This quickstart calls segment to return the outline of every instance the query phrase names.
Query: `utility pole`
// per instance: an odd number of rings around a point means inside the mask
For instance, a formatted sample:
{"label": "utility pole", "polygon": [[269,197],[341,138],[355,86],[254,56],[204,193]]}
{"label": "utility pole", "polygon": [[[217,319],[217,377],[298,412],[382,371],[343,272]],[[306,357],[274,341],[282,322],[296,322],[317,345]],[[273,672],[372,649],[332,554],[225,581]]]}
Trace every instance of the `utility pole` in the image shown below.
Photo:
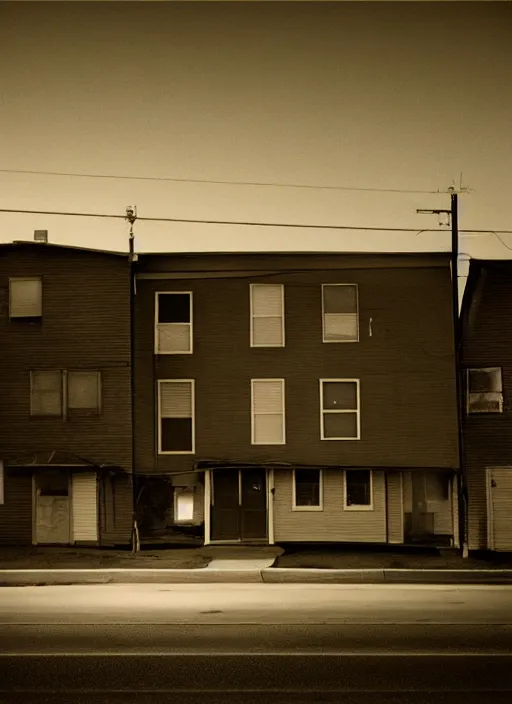
{"label": "utility pole", "polygon": [[459,515],[459,536],[463,558],[468,558],[468,498],[467,485],[464,461],[463,438],[462,426],[463,416],[462,382],[461,361],[462,333],[459,311],[458,270],[459,246],[458,209],[458,193],[454,187],[449,187],[449,191],[451,200],[450,209],[417,209],[417,213],[425,214],[448,215],[451,226],[451,265],[452,287],[452,309],[454,344],[454,354],[457,408],[457,425],[459,465],[458,480]]}
{"label": "utility pole", "polygon": [[126,218],[130,225],[129,236],[129,269],[130,283],[129,298],[130,334],[130,360],[131,414],[132,436],[132,481],[133,503],[132,538],[132,548],[133,552],[140,552],[140,540],[136,509],[136,495],[137,490],[136,485],[134,429],[135,428],[134,389],[134,384],[135,380],[134,367],[135,351],[134,347],[135,341],[135,324],[134,320],[136,287],[135,289],[135,272],[134,265],[137,260],[137,255],[135,251],[133,226],[137,218],[137,212],[136,207],[128,206],[126,209]]}

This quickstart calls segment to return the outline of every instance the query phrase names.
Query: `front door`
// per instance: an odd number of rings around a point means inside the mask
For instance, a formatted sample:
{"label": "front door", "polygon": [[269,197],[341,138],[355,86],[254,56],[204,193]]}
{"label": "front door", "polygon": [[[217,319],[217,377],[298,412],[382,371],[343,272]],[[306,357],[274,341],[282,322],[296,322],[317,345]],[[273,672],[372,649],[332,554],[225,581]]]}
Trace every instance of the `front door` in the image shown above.
{"label": "front door", "polygon": [[53,471],[40,471],[35,476],[35,487],[36,491],[35,504],[35,543],[40,544],[69,544],[71,539],[70,522],[69,475],[67,471],[55,470]]}
{"label": "front door", "polygon": [[267,538],[267,496],[266,469],[257,469],[243,470],[216,470],[212,472],[211,525],[211,541],[237,541],[260,540]]}

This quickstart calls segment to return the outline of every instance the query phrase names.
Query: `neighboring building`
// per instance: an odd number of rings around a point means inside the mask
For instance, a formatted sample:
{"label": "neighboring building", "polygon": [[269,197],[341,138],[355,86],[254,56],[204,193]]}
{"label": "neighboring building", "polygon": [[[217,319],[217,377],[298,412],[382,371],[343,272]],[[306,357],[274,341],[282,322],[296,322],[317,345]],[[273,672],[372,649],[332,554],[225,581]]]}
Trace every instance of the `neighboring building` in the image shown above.
{"label": "neighboring building", "polygon": [[131,539],[133,515],[131,407],[130,294],[130,269],[127,255],[50,244],[40,241],[0,244],[0,459],[3,466],[3,490],[0,494],[0,544],[128,544]]}
{"label": "neighboring building", "polygon": [[471,261],[462,307],[463,330],[462,363],[464,370],[465,410],[463,424],[465,469],[467,476],[469,512],[468,517],[469,550],[487,549],[501,551],[512,551],[512,402],[510,396],[512,385],[512,261]]}
{"label": "neighboring building", "polygon": [[449,254],[220,254],[139,255],[136,271],[134,377],[135,397],[134,420],[135,464],[138,477],[137,506],[142,537],[190,532],[206,542],[347,542],[458,545],[457,473],[458,469],[457,414]]}

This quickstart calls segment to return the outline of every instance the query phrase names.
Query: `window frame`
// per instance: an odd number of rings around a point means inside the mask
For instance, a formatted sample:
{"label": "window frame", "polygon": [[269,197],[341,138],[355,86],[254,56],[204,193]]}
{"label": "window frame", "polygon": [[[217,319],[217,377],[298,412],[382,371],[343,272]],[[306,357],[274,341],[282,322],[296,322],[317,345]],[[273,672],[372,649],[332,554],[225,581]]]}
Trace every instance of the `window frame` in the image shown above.
{"label": "window frame", "polygon": [[[194,332],[193,309],[193,291],[185,290],[160,290],[155,292],[154,317],[154,354],[159,355],[189,355],[193,354],[194,348]],[[159,323],[159,295],[189,295],[189,312],[190,322],[188,323],[189,327],[190,350],[186,351],[172,351],[167,352],[158,350],[158,324],[167,325],[173,325],[173,323]],[[184,323],[175,323],[179,325]]]}
{"label": "window frame", "polygon": [[[102,374],[101,370],[91,369],[71,369],[62,371],[65,378],[64,386],[65,400],[65,411],[74,415],[79,415],[83,414],[88,416],[101,415],[103,408],[103,404],[102,393],[103,389],[102,384]],[[98,403],[95,408],[78,408],[70,406],[69,391],[69,385],[70,375],[77,373],[96,374],[97,393]]]}
{"label": "window frame", "polygon": [[[284,284],[278,283],[250,283],[250,348],[274,348],[276,349],[286,347],[285,332],[285,303]],[[279,286],[281,291],[281,320],[282,344],[258,344],[254,342],[254,318],[261,318],[278,317],[276,316],[268,316],[254,315],[254,303],[253,292],[256,287],[267,287],[274,287]]]}
{"label": "window frame", "polygon": [[[279,446],[286,445],[286,400],[285,396],[286,390],[285,378],[251,378],[251,445],[258,446]],[[254,391],[255,383],[260,382],[281,382],[282,396],[282,425],[283,429],[281,442],[255,442],[255,419],[256,415],[276,415],[273,413],[255,413],[254,408]]]}
{"label": "window frame", "polygon": [[[465,385],[466,397],[465,401],[466,415],[471,416],[475,416],[500,415],[504,413],[504,398],[503,375],[503,367],[499,366],[494,366],[490,367],[469,367],[464,370],[465,380]],[[498,370],[500,375],[501,388],[501,392],[486,392],[489,393],[499,393],[501,397],[499,400],[499,410],[495,411],[491,410],[471,410],[470,405],[470,399],[471,395],[476,395],[476,393],[470,391],[470,376],[471,372],[492,372]]]}
{"label": "window frame", "polygon": [[[373,475],[374,473],[372,469],[364,468],[354,468],[349,470],[345,469],[343,472],[343,509],[346,511],[374,511],[374,479]],[[347,471],[368,471],[370,475],[370,504],[366,505],[360,504],[355,504],[348,505],[347,502],[348,495],[347,486]]]}
{"label": "window frame", "polygon": [[[8,278],[8,314],[9,322],[14,321],[22,321],[26,320],[31,321],[42,321],[43,317],[43,276],[14,276]],[[13,316],[11,313],[12,291],[12,283],[17,281],[38,281],[40,285],[40,313],[36,315],[26,316]]]}
{"label": "window frame", "polygon": [[[62,420],[66,418],[66,399],[65,376],[65,370],[59,369],[31,369],[29,372],[29,417],[35,419],[60,419]],[[48,373],[58,374],[60,378],[60,412],[57,414],[42,414],[34,413],[32,409],[32,404],[34,389],[34,374],[43,374]]]}
{"label": "window frame", "polygon": [[[333,379],[329,378],[319,378],[320,402],[320,439],[323,441],[353,441],[361,439],[361,404],[360,379],[352,378]],[[323,383],[356,383],[356,387],[357,409],[351,410],[342,409],[338,410],[329,409],[325,410],[323,406],[324,398]],[[358,434],[354,437],[324,437],[324,415],[327,414],[342,414],[355,413],[357,421],[356,425]]]}
{"label": "window frame", "polygon": [[[322,343],[329,344],[349,344],[358,343],[360,339],[359,303],[359,285],[355,283],[339,283],[323,283],[321,286],[322,322]],[[348,286],[355,287],[356,291],[356,312],[355,310],[357,329],[357,334],[356,339],[350,340],[329,340],[325,339],[325,308],[324,289],[327,287],[332,287],[334,286]]]}
{"label": "window frame", "polygon": [[297,505],[296,500],[296,471],[295,467],[292,471],[292,511],[296,512],[300,512],[304,511],[309,512],[320,512],[324,510],[324,468],[308,468],[317,470],[319,473],[319,506],[309,506]]}
{"label": "window frame", "polygon": [[[30,418],[39,419],[54,419],[58,418],[65,421],[71,416],[78,417],[82,416],[89,417],[101,416],[103,409],[103,386],[102,371],[97,369],[36,369],[29,369],[29,414]],[[61,410],[59,414],[36,414],[32,412],[33,380],[33,375],[40,373],[54,373],[60,375],[60,392]],[[79,373],[83,372],[97,375],[97,382],[98,404],[96,408],[78,408],[70,407],[69,402],[69,375],[76,372]]]}
{"label": "window frame", "polygon": [[[195,379],[185,378],[175,378],[171,379],[157,379],[157,455],[191,455],[195,454],[196,442],[196,426],[195,383]],[[162,419],[161,410],[161,396],[160,389],[162,384],[167,383],[184,383],[185,381],[191,385],[191,411],[192,415],[191,420],[192,450],[182,450],[176,451],[162,450],[162,427],[161,423]]]}

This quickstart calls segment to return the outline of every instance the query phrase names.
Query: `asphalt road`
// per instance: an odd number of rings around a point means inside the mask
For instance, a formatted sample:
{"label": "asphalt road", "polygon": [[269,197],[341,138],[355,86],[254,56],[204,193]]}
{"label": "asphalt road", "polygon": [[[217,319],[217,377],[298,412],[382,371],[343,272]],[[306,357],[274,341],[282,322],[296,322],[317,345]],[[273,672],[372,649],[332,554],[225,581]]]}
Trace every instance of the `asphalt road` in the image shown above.
{"label": "asphalt road", "polygon": [[512,587],[455,586],[197,584],[189,585],[127,585],[0,588],[0,704],[16,702],[87,704],[195,702],[209,703],[309,702],[424,703],[459,704],[512,701]]}

